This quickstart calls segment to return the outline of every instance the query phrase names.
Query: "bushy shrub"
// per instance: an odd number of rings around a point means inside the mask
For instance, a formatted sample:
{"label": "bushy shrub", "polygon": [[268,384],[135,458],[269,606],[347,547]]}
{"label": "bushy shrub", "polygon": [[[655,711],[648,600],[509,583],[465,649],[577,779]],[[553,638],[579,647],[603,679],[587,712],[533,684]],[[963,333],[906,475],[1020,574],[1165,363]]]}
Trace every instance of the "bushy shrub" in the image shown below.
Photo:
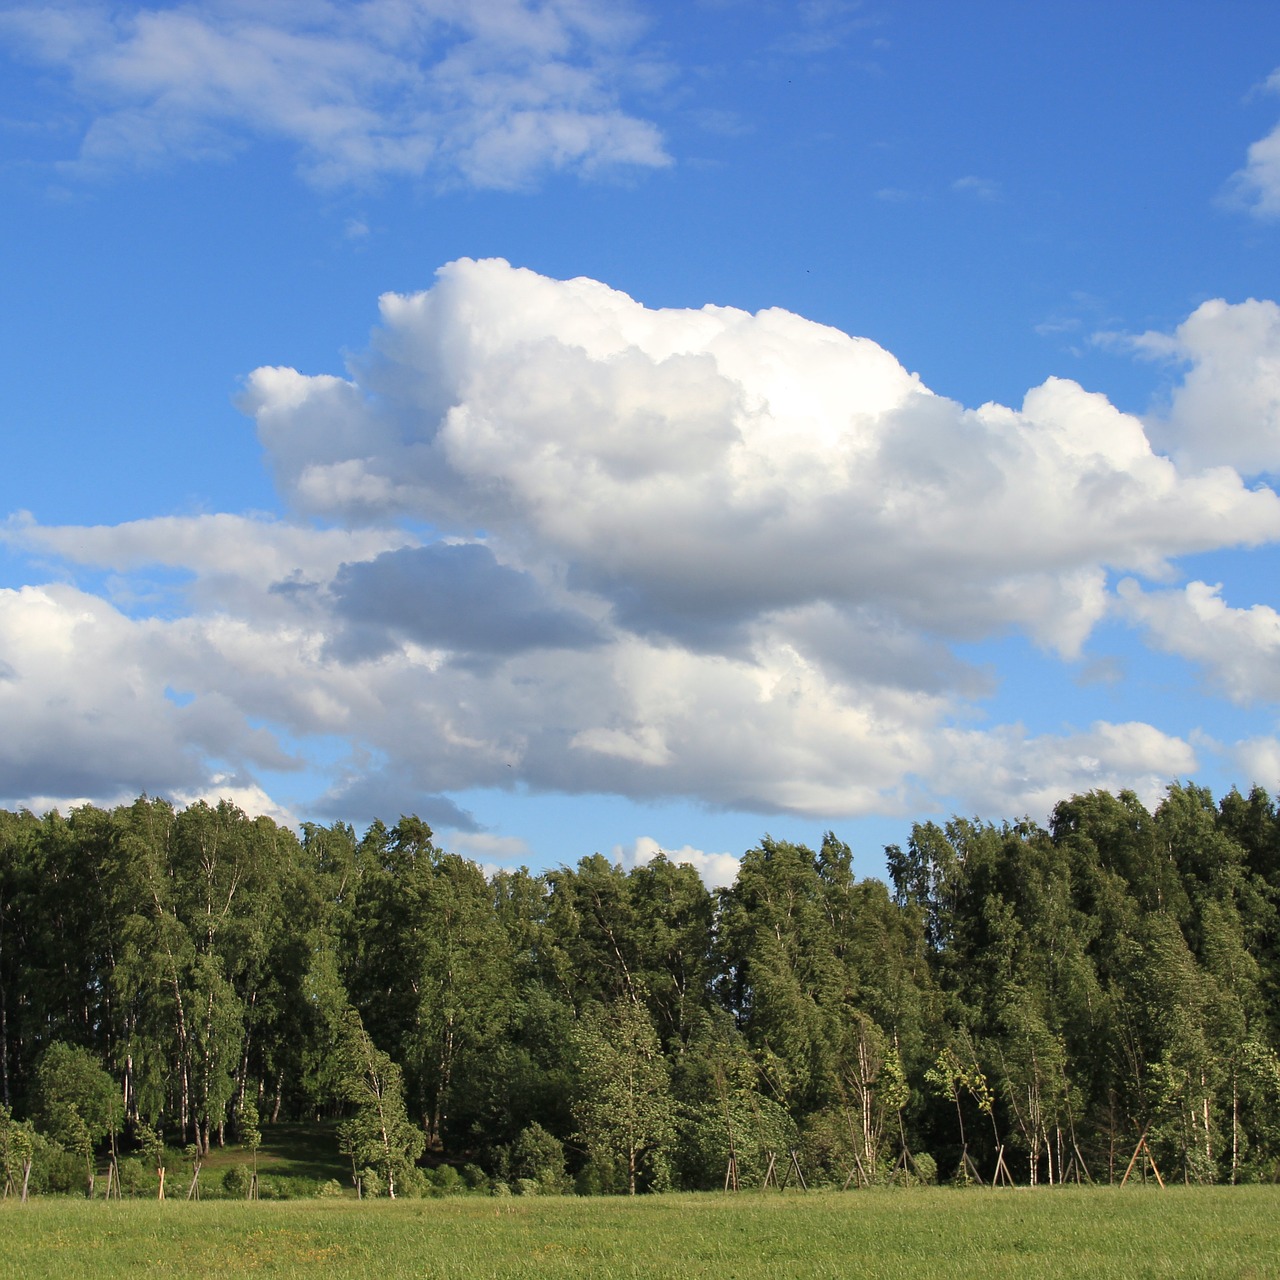
{"label": "bushy shrub", "polygon": [[323,1184],[317,1179],[305,1176],[277,1174],[265,1175],[259,1174],[259,1197],[263,1199],[284,1200],[311,1198],[318,1194],[318,1190]]}
{"label": "bushy shrub", "polygon": [[435,1194],[433,1184],[429,1181],[428,1172],[414,1164],[402,1170],[396,1177],[395,1188],[397,1197],[408,1199],[421,1198]]}
{"label": "bushy shrub", "polygon": [[247,1167],[240,1165],[231,1165],[223,1172],[222,1185],[224,1192],[231,1197],[246,1197],[250,1184],[251,1176]]}
{"label": "bushy shrub", "polygon": [[467,1187],[463,1177],[454,1167],[446,1164],[424,1172],[424,1176],[428,1194],[443,1196],[461,1194]]}
{"label": "bushy shrub", "polygon": [[126,1157],[118,1160],[118,1170],[122,1195],[137,1196],[145,1192],[149,1179],[154,1185],[154,1179],[150,1179],[141,1159],[137,1157]]}
{"label": "bushy shrub", "polygon": [[330,1179],[317,1185],[314,1195],[318,1198],[338,1198],[346,1194],[342,1185],[337,1179]]}
{"label": "bushy shrub", "polygon": [[[845,1115],[836,1108],[828,1108],[808,1115],[798,1136],[800,1162],[807,1182],[814,1186],[831,1185],[842,1186],[849,1170],[855,1168],[854,1147]],[[753,1176],[747,1175],[743,1157],[739,1158],[739,1175],[750,1184],[759,1185],[763,1180],[767,1166],[768,1152],[772,1151],[776,1158],[775,1174],[781,1180],[790,1168],[790,1135],[780,1131],[776,1136],[772,1134],[773,1143],[762,1144],[753,1151]],[[874,1177],[873,1170],[867,1169],[867,1176]]]}
{"label": "bushy shrub", "polygon": [[489,1179],[486,1173],[480,1166],[473,1163],[468,1163],[461,1168],[461,1175],[468,1189],[474,1191],[487,1191],[489,1187]]}
{"label": "bushy shrub", "polygon": [[558,1194],[568,1189],[569,1181],[566,1172],[563,1144],[536,1121],[524,1129],[516,1140],[511,1152],[511,1171],[517,1181],[536,1181],[542,1194]]}
{"label": "bushy shrub", "polygon": [[937,1165],[935,1160],[928,1152],[920,1152],[913,1157],[913,1170],[916,1180],[923,1185],[934,1185],[937,1181]]}
{"label": "bushy shrub", "polygon": [[[32,1133],[31,1168],[28,1189],[30,1195],[54,1193],[63,1194],[78,1192],[83,1194],[87,1186],[84,1160],[67,1152],[59,1144],[37,1132]],[[15,1183],[20,1185],[21,1171],[15,1166]]]}
{"label": "bushy shrub", "polygon": [[515,1180],[513,1188],[515,1194],[522,1196],[535,1196],[541,1194],[542,1189],[538,1181],[534,1178],[520,1177]]}
{"label": "bushy shrub", "polygon": [[586,1196],[617,1193],[626,1189],[625,1179],[620,1178],[616,1164],[605,1154],[598,1153],[578,1171],[575,1181],[575,1187],[577,1194]]}
{"label": "bushy shrub", "polygon": [[87,1185],[85,1164],[83,1158],[66,1151],[57,1143],[37,1134],[34,1146],[31,1184],[29,1188],[32,1193],[50,1192],[64,1194],[84,1193]]}

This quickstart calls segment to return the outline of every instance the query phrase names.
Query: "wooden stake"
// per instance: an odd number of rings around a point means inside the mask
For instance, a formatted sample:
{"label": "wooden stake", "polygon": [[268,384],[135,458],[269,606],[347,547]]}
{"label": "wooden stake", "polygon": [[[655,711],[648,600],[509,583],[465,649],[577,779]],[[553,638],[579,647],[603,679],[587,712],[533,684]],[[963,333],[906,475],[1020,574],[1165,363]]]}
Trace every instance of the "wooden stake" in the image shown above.
{"label": "wooden stake", "polygon": [[890,1177],[891,1182],[897,1180],[900,1172],[905,1184],[910,1178],[915,1162],[908,1149],[903,1146]]}
{"label": "wooden stake", "polygon": [[723,1071],[717,1067],[717,1085],[720,1091],[722,1104],[724,1108],[727,1135],[729,1143],[729,1163],[726,1173],[725,1188],[727,1192],[731,1187],[736,1193],[739,1189],[736,1154],[736,1146],[727,1091],[724,1085]]}
{"label": "wooden stake", "polygon": [[870,1181],[866,1174],[865,1169],[857,1152],[854,1151],[854,1163],[849,1172],[842,1189],[847,1191],[856,1174],[859,1188],[870,1187]]}
{"label": "wooden stake", "polygon": [[1144,1155],[1160,1188],[1165,1190],[1165,1185],[1146,1140],[1146,1130],[1139,1139],[1120,1185],[1124,1186],[1129,1178],[1140,1155]]}
{"label": "wooden stake", "polygon": [[1073,1141],[1072,1145],[1073,1153],[1070,1164],[1070,1169],[1074,1171],[1077,1184],[1081,1182],[1081,1172],[1085,1180],[1091,1185],[1095,1184],[1077,1144]]}
{"label": "wooden stake", "polygon": [[[985,1180],[968,1152],[967,1145],[962,1148],[962,1155],[960,1170],[973,1181],[985,1186]],[[905,1157],[903,1163],[904,1173],[906,1170]]]}

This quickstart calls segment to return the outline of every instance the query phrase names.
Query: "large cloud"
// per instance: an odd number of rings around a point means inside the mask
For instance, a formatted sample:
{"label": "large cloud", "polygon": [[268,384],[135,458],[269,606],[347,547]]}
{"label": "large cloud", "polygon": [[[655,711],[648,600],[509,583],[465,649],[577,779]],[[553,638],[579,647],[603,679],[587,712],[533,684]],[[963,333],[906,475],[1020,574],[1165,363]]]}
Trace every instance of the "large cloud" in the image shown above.
{"label": "large cloud", "polygon": [[444,269],[432,291],[382,299],[383,326],[348,380],[275,368],[256,371],[245,396],[284,490],[300,511],[336,520],[377,522],[399,512],[464,535],[483,527],[496,544],[563,564],[569,584],[604,597],[627,628],[712,644],[749,619],[819,603],[876,611],[941,636],[972,636],[1018,624],[1063,653],[1074,653],[1102,612],[1106,568],[1158,572],[1170,556],[1235,543],[1255,544],[1280,533],[1280,503],[1272,492],[1251,492],[1230,469],[1187,475],[1150,448],[1142,424],[1071,382],[1054,378],[1028,393],[1020,412],[991,404],[972,411],[932,394],[881,347],[780,311],[652,311],[592,280],[552,281],[500,261],[461,261]]}
{"label": "large cloud", "polygon": [[[244,398],[296,522],[210,516],[93,529],[47,528],[20,518],[2,530],[12,547],[115,573],[114,604],[65,586],[4,598],[0,713],[35,725],[30,770],[11,774],[11,796],[208,787],[233,772],[245,787],[307,759],[329,779],[295,807],[338,816],[423,811],[442,824],[476,826],[448,797],[476,786],[694,799],[714,806],[825,817],[917,811],[943,801],[981,810],[1041,812],[1059,794],[1096,785],[1154,787],[1197,766],[1189,738],[1139,722],[1031,731],[978,719],[993,678],[958,657],[957,642],[1020,630],[1053,655],[1077,655],[1100,618],[1117,609],[1157,637],[1166,633],[1129,587],[1119,601],[1109,585],[1115,572],[1161,578],[1183,553],[1280,537],[1280,500],[1225,466],[1186,469],[1152,449],[1141,422],[1071,382],[1051,378],[1019,406],[966,409],[931,392],[879,346],[781,311],[651,310],[593,280],[555,281],[493,261],[445,267],[429,292],[383,298],[381,328],[344,377],[263,368],[250,376]],[[142,589],[154,565],[170,572],[156,607]],[[38,660],[44,636],[60,636],[57,661]]]}
{"label": "large cloud", "polygon": [[298,148],[302,172],[315,183],[330,185],[385,175],[424,175],[486,187],[519,188],[548,170],[592,171],[615,165],[655,166],[669,163],[657,128],[620,108],[618,87],[643,78],[645,64],[633,49],[638,22],[622,5],[576,0],[359,0],[355,4],[313,0],[305,5],[212,0],[169,7],[119,6],[71,0],[59,5],[15,5],[0,15],[0,32],[30,57],[66,71],[74,91],[93,113],[81,150],[81,165],[98,167],[222,153],[252,135],[283,139]]}

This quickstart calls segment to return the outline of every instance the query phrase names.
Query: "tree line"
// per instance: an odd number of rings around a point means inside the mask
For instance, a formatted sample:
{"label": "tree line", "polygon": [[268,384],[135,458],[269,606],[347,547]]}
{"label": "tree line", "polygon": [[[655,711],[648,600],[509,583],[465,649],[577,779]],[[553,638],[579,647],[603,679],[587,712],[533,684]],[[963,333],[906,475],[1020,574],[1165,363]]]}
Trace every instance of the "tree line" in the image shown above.
{"label": "tree line", "polygon": [[492,875],[437,846],[426,823],[284,827],[226,804],[179,807],[144,796],[130,806],[0,814],[0,1149],[7,1193],[23,1191],[44,1158],[82,1167],[86,1186],[117,1152],[186,1148],[195,1170],[211,1146],[235,1139],[256,1150],[261,1127],[283,1120],[329,1120],[365,1192],[414,1193],[428,1168],[462,1168],[524,1191],[622,1192],[751,1186],[789,1179],[851,1187],[893,1181],[1119,1181],[1137,1150],[1168,1177],[1195,1182],[1274,1180],[1280,1167],[1280,816],[1265,791],[1214,797],[1199,786],[1173,785],[1152,813],[1131,792],[1082,794],[1058,804],[1048,825],[963,819],[914,825],[908,845],[886,848],[889,883],[855,876],[849,847],[829,833],[817,850],[767,837],[745,854],[733,886],[710,893],[692,868],[660,858],[627,871],[596,854],[538,875],[523,869]]}

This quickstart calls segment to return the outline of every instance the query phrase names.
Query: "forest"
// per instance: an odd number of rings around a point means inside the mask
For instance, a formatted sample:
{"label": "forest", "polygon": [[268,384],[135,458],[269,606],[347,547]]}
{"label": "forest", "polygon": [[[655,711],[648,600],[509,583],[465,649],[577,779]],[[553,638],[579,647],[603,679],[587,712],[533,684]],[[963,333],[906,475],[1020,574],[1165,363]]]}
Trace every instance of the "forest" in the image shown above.
{"label": "forest", "polygon": [[1269,795],[1172,785],[1152,813],[1131,792],[1081,794],[1057,804],[1048,825],[963,819],[915,824],[906,847],[887,847],[888,882],[854,875],[850,848],[829,833],[818,850],[767,837],[744,855],[733,887],[708,892],[693,868],[659,858],[626,871],[597,854],[540,874],[521,869],[493,874],[437,846],[425,822],[283,826],[225,803],[181,808],[148,796],[116,809],[0,813],[0,1146],[7,1195],[110,1189],[126,1159],[162,1168],[165,1150],[184,1150],[192,1167],[222,1142],[255,1146],[273,1123],[327,1123],[363,1194],[421,1195],[434,1172],[456,1170],[474,1187],[583,1194],[758,1187],[772,1180],[850,1188],[893,1182],[1119,1182],[1137,1150],[1168,1182],[1274,1182],[1280,1166],[1280,816]]}

